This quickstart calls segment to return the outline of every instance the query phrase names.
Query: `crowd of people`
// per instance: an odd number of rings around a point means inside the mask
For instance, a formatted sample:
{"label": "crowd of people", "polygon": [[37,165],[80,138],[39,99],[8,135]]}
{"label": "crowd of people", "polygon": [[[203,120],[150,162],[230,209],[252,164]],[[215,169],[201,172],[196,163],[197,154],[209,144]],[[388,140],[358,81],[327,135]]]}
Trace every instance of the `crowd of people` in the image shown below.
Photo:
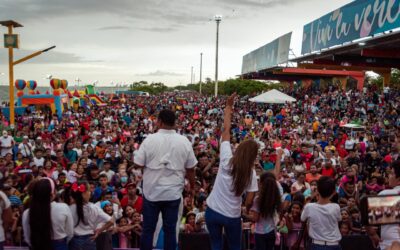
{"label": "crowd of people", "polygon": [[[382,92],[372,87],[346,92],[332,87],[324,91],[307,89],[285,90],[298,101],[279,105],[249,103],[248,97],[207,97],[192,93],[175,92],[146,97],[127,97],[121,102],[102,107],[65,111],[62,118],[38,109],[18,118],[13,130],[4,116],[0,116],[0,178],[1,182],[0,209],[4,230],[0,230],[0,246],[30,246],[34,249],[87,249],[136,248],[148,249],[155,247],[170,249],[176,244],[175,232],[185,234],[210,233],[212,250],[222,249],[222,229],[224,229],[230,249],[299,249],[305,249],[308,245],[337,246],[342,237],[357,234],[369,235],[374,245],[386,249],[395,241],[400,241],[398,226],[367,227],[361,221],[360,200],[363,196],[400,191],[400,138],[400,91]],[[356,124],[357,129],[346,128],[345,124]],[[177,215],[170,214],[171,209],[178,211]],[[171,137],[171,133],[176,133],[180,138]],[[246,232],[245,241],[240,241]]]}

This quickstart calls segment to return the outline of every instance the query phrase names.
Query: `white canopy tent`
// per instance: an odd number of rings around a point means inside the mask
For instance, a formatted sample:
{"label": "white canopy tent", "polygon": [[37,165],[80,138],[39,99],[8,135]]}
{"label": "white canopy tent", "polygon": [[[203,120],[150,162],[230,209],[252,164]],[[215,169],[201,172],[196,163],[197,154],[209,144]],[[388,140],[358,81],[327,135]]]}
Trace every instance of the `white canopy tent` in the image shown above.
{"label": "white canopy tent", "polygon": [[282,104],[295,102],[296,102],[296,99],[279,91],[275,89],[274,89],[267,92],[253,98],[249,99],[249,101],[259,103]]}

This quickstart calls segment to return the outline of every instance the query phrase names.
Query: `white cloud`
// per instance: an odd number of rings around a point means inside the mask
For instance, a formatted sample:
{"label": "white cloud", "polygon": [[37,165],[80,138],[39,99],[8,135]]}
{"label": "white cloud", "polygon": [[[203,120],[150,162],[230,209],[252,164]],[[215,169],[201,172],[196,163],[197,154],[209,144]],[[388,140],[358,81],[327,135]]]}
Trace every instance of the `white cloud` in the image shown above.
{"label": "white cloud", "polygon": [[[22,52],[16,54],[16,58],[52,45],[57,45],[56,49],[42,55],[25,64],[18,65],[16,69],[19,74],[30,79],[40,79],[47,74],[60,75],[60,77],[73,80],[78,76],[90,82],[96,79],[104,83],[111,82],[136,81],[144,78],[148,81],[163,81],[170,85],[190,82],[190,68],[194,65],[196,76],[199,75],[200,52],[204,52],[203,65],[203,78],[214,75],[215,59],[215,23],[209,20],[216,14],[223,14],[223,20],[220,26],[220,56],[219,79],[225,79],[240,74],[242,56],[247,53],[288,32],[293,31],[292,47],[298,52],[301,43],[302,25],[351,1],[349,0],[324,1],[314,0],[206,0],[199,1],[179,0],[164,1],[160,0],[120,0],[116,1],[102,0],[0,0],[0,8],[2,12],[2,19],[13,19],[21,23],[26,27],[15,29],[16,33],[20,34]],[[0,49],[0,72],[7,72],[7,55],[5,49]],[[177,75],[164,74],[169,72]]]}

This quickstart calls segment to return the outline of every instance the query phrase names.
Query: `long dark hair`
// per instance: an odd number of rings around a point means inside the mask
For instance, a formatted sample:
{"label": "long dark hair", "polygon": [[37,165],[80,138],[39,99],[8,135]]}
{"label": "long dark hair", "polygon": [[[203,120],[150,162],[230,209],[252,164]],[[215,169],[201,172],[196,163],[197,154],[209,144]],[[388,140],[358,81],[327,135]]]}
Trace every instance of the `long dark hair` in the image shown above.
{"label": "long dark hair", "polygon": [[277,184],[275,175],[269,172],[261,174],[260,181],[260,190],[258,198],[258,204],[260,216],[263,218],[273,217],[275,211],[280,210],[282,201],[281,202],[281,197],[278,185]]}
{"label": "long dark hair", "polygon": [[252,177],[253,166],[257,156],[258,152],[258,144],[253,140],[246,140],[239,144],[239,145],[230,161],[230,163],[232,166],[231,174],[233,179],[233,191],[237,196],[241,196],[245,190],[249,185],[251,183]]}
{"label": "long dark hair", "polygon": [[51,242],[52,234],[51,209],[51,194],[52,190],[50,182],[52,180],[46,179],[41,179],[34,183],[33,182],[31,197],[30,196],[29,219],[30,229],[31,233],[30,238],[32,250],[51,250],[52,248]]}
{"label": "long dark hair", "polygon": [[[76,205],[76,209],[78,217],[78,220],[75,226],[75,227],[79,225],[80,221],[81,222],[86,225],[87,225],[87,222],[85,221],[83,208],[84,204],[83,196],[81,195],[84,193],[79,190],[75,191],[72,189],[71,190],[70,189],[71,195],[74,200]],[[86,186],[86,190],[90,188],[88,182],[84,181],[79,181],[77,182],[78,186],[82,185],[82,184]]]}

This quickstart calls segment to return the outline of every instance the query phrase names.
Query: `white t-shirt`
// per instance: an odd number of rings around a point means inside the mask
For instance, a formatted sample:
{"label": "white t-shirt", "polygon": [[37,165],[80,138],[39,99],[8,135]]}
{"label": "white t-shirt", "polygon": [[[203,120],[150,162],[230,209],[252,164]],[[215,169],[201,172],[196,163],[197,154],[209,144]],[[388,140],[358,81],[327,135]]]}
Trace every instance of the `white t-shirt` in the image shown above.
{"label": "white t-shirt", "polygon": [[111,220],[111,217],[104,212],[101,208],[97,206],[92,203],[88,203],[83,206],[84,219],[86,223],[85,225],[81,220],[77,226],[76,225],[78,221],[77,209],[76,204],[71,204],[70,209],[72,214],[74,225],[74,235],[80,236],[93,234],[96,229],[98,224],[105,223],[106,223]]}
{"label": "white t-shirt", "polygon": [[77,182],[77,173],[75,171],[71,170],[69,170],[66,175],[67,180],[71,183],[73,183]]}
{"label": "white t-shirt", "polygon": [[44,160],[45,161],[44,157],[39,158],[41,159],[34,157],[33,159],[34,165],[38,167],[42,166],[43,168],[44,164]]}
{"label": "white t-shirt", "polygon": [[345,141],[345,149],[348,150],[352,150],[354,147],[355,141],[351,139],[349,139]]}
{"label": "white t-shirt", "polygon": [[165,201],[178,200],[181,196],[184,186],[186,169],[190,169],[196,166],[197,160],[193,151],[192,145],[186,137],[178,134],[173,130],[168,130],[160,129],[157,133],[149,135],[142,143],[138,151],[135,150],[134,163],[140,166],[144,166],[143,175],[143,193],[146,199],[150,201]]}
{"label": "white t-shirt", "polygon": [[73,148],[73,150],[77,152],[78,157],[81,157],[82,153],[82,149],[78,148],[80,149],[76,148]]}
{"label": "white t-shirt", "polygon": [[[53,180],[57,181],[58,180],[59,172],[58,171],[54,171],[52,174],[52,176],[51,176]],[[67,171],[66,170],[62,170],[63,173],[67,175]]]}
{"label": "white t-shirt", "polygon": [[100,175],[103,174],[107,175],[108,180],[111,180],[112,178],[115,174],[115,173],[114,171],[110,169],[111,170],[105,171],[104,169],[101,173],[100,171]]}
{"label": "white t-shirt", "polygon": [[[391,225],[382,225],[381,228],[381,238],[380,247],[381,249],[385,249],[389,248],[394,241],[400,241],[399,226],[398,224],[395,224]],[[400,186],[398,186],[393,189],[389,190],[383,190],[383,191],[378,194],[380,195],[395,195],[400,194]]]}
{"label": "white t-shirt", "polygon": [[2,216],[1,216],[4,210],[9,208],[11,205],[11,203],[6,195],[1,190],[0,193],[0,242],[4,242],[5,240],[5,235],[4,231],[3,224]]}
{"label": "white t-shirt", "polygon": [[299,181],[298,183],[297,181],[293,183],[291,187],[293,191],[293,189],[294,189],[298,191],[301,191],[302,188],[305,187],[305,189],[309,189],[311,188],[309,183],[307,182],[304,183],[304,185],[299,183]]}
{"label": "white t-shirt", "polygon": [[308,220],[309,235],[312,239],[321,241],[334,242],[339,242],[341,239],[341,235],[338,224],[341,220],[341,216],[339,204],[331,203],[325,205],[321,205],[317,203],[308,203],[304,208],[301,216],[301,220],[304,221]]}
{"label": "white t-shirt", "polygon": [[[241,196],[237,196],[233,190],[233,181],[231,173],[231,169],[230,160],[232,157],[232,152],[230,143],[228,141],[224,141],[221,145],[220,152],[220,165],[213,189],[207,200],[208,207],[217,212],[227,217],[232,218],[237,218],[241,216],[241,208],[242,198]],[[253,168],[250,186],[245,189],[245,192],[258,192],[258,187],[256,173]]]}
{"label": "white t-shirt", "polygon": [[26,144],[22,143],[18,146],[18,152],[20,152],[24,157],[31,156],[32,156],[32,145],[29,143]]}
{"label": "white t-shirt", "polygon": [[6,154],[10,153],[12,154],[12,145],[14,141],[12,137],[10,136],[6,136],[8,137],[1,136],[0,139],[1,147],[11,147],[11,148],[1,148],[1,156],[3,156],[3,158]]}
{"label": "white t-shirt", "polygon": [[[67,205],[62,203],[51,202],[51,211],[52,231],[52,240],[58,240],[63,239],[67,237],[69,241],[73,237],[74,229],[73,231],[74,226],[71,211]],[[29,222],[29,209],[24,211],[22,218],[22,223],[24,234],[24,238],[26,242],[30,245],[31,244],[30,239],[31,232]]]}

